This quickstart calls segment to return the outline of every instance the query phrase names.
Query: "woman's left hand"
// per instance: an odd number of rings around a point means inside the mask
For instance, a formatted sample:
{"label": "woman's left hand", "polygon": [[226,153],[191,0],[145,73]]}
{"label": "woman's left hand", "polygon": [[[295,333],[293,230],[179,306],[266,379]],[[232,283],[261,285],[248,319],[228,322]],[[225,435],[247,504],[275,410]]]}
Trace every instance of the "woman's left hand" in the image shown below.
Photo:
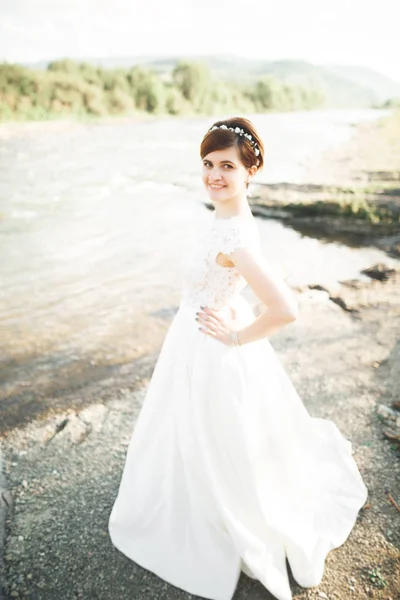
{"label": "woman's left hand", "polygon": [[205,307],[200,307],[203,309],[196,313],[196,320],[199,322],[199,330],[227,345],[232,345],[232,339],[231,335],[235,330],[232,318],[231,318],[221,311],[216,310]]}

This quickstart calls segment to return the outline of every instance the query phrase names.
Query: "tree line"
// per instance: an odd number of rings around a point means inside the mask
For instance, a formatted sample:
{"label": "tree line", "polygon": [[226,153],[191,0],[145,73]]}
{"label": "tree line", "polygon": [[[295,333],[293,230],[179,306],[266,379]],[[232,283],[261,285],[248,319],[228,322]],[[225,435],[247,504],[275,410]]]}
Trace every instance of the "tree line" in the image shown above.
{"label": "tree line", "polygon": [[65,116],[100,116],[145,113],[179,115],[202,114],[206,115],[237,112],[245,113],[309,109],[324,106],[324,96],[318,89],[285,83],[271,76],[265,76],[251,83],[240,83],[215,79],[206,64],[181,60],[169,74],[159,74],[152,70],[139,66],[126,69],[121,68],[107,69],[87,63],[66,59],[51,62],[45,70],[32,70],[16,64],[0,63],[0,120],[35,119],[47,119]]}

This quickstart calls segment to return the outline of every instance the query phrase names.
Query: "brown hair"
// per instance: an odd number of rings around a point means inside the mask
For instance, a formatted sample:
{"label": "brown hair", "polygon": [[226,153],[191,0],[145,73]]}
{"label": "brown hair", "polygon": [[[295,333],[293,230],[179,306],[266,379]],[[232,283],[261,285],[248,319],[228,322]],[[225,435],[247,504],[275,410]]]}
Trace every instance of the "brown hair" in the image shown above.
{"label": "brown hair", "polygon": [[224,149],[235,146],[238,148],[241,161],[247,169],[256,164],[259,170],[263,167],[264,161],[264,145],[252,122],[245,118],[241,117],[234,117],[217,121],[210,127],[224,125],[235,128],[238,127],[251,135],[253,140],[257,145],[260,152],[257,157],[249,140],[244,136],[236,133],[228,129],[219,129],[209,130],[205,135],[201,143],[200,150],[200,155],[202,159],[210,153],[215,151]]}

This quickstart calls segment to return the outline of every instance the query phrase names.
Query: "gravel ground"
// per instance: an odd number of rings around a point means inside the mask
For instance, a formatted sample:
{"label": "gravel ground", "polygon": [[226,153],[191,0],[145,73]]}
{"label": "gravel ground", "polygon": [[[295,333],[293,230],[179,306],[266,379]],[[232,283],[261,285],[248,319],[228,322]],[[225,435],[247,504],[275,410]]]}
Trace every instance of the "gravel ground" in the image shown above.
{"label": "gravel ground", "polygon": [[[192,596],[170,585],[132,562],[112,546],[107,531],[108,518],[117,493],[127,446],[146,391],[145,385],[133,393],[124,388],[116,389],[113,398],[92,405],[78,413],[68,411],[8,432],[2,441],[8,482],[14,499],[14,508],[7,516],[5,558],[5,587],[9,598],[28,598],[38,600],[189,600]],[[353,296],[353,312],[348,312],[329,299],[329,292],[305,289],[299,291],[300,316],[297,321],[274,336],[272,343],[311,415],[332,419],[353,445],[353,452],[369,492],[369,498],[345,544],[328,555],[323,581],[318,587],[306,590],[292,582],[293,597],[297,600],[320,598],[341,600],[373,598],[398,600],[400,587],[399,512],[387,497],[389,493],[400,501],[398,450],[383,437],[382,424],[375,411],[376,403],[389,403],[394,388],[389,373],[397,373],[399,350],[395,343],[399,336],[398,305],[390,295],[391,282],[376,287],[376,294],[369,302],[357,307]],[[271,594],[259,583],[242,574],[233,600],[273,600]]]}
{"label": "gravel ground", "polygon": [[5,596],[3,586],[5,575],[5,571],[3,551],[5,543],[5,526],[7,514],[12,501],[12,497],[8,487],[3,467],[4,462],[2,452],[0,446],[0,600],[2,600]]}

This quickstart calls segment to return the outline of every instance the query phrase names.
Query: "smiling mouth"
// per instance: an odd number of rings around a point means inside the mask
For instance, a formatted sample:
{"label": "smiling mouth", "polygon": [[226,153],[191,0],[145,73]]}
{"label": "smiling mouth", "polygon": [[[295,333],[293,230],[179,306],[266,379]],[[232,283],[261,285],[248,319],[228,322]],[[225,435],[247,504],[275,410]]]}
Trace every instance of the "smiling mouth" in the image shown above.
{"label": "smiling mouth", "polygon": [[221,189],[225,187],[224,185],[219,185],[209,184],[209,187],[216,190]]}

